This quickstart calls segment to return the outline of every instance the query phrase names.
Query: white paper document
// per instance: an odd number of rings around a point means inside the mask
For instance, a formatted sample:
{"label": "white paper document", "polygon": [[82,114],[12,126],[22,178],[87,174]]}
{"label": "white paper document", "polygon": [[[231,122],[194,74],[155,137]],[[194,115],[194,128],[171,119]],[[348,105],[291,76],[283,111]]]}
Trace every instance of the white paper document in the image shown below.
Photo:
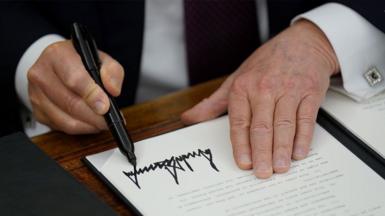
{"label": "white paper document", "polygon": [[344,95],[330,89],[327,93],[326,98],[322,106],[323,109],[350,131],[359,138],[385,159],[385,92],[378,95],[365,102],[360,103],[356,102]]}
{"label": "white paper document", "polygon": [[234,162],[229,135],[229,126],[227,116],[214,120],[141,141],[135,144],[138,161],[136,169],[132,167],[116,148],[112,150],[89,156],[86,159],[131,203],[144,215],[209,215],[242,216],[256,215],[261,216],[329,215],[368,216],[385,216],[385,180],[371,169],[317,124],[310,154],[306,159],[293,162],[290,171],[284,174],[275,174],[270,179],[262,180],[255,178],[251,171],[244,171],[239,169]]}

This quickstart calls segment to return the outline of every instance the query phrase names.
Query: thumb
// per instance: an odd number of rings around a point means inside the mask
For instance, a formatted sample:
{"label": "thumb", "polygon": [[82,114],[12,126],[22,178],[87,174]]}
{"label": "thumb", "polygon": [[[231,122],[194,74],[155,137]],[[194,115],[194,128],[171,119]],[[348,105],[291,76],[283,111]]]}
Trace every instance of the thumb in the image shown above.
{"label": "thumb", "polygon": [[181,114],[181,119],[183,123],[188,125],[208,120],[213,119],[226,112],[228,103],[228,98],[230,87],[232,83],[232,77],[229,77],[212,95],[204,99],[200,102],[190,109]]}
{"label": "thumb", "polygon": [[104,87],[111,95],[116,97],[120,95],[124,77],[124,70],[122,66],[114,59],[105,53],[101,52],[99,52],[102,64],[100,72],[101,73],[101,77]]}

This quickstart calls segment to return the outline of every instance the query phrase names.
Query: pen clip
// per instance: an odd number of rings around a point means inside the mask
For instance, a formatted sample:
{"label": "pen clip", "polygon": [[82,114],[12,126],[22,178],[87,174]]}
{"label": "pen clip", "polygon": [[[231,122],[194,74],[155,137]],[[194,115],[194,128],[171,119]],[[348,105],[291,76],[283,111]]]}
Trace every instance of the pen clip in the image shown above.
{"label": "pen clip", "polygon": [[[96,43],[92,36],[89,32],[87,28],[83,25],[79,23],[74,23],[72,27],[71,37],[75,50],[77,51],[81,58],[84,65],[89,72],[98,73],[100,68],[101,63],[98,54]],[[98,77],[99,74],[94,74]]]}

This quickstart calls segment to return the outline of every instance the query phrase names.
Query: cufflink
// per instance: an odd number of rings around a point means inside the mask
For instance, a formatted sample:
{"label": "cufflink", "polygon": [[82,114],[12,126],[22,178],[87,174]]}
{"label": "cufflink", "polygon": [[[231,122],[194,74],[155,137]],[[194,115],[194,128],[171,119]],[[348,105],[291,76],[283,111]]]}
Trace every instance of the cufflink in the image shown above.
{"label": "cufflink", "polygon": [[367,81],[371,87],[373,87],[382,81],[382,75],[377,68],[373,66],[374,67],[369,68],[364,74],[364,76]]}

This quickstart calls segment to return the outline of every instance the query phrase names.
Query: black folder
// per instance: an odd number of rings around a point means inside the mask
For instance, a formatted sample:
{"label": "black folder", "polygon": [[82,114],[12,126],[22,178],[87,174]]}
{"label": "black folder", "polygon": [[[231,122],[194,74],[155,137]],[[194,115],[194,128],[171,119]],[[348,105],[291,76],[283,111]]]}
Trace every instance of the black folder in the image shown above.
{"label": "black folder", "polygon": [[340,142],[353,153],[362,161],[368,165],[372,169],[377,173],[385,180],[385,158],[382,157],[376,152],[367,145],[367,144],[352,133],[336,120],[328,114],[325,110],[321,108],[317,117],[317,121],[320,125]]}
{"label": "black folder", "polygon": [[76,180],[53,160],[46,155],[22,133],[16,133],[0,139],[0,169],[2,173],[0,176],[0,215],[5,215],[9,216],[16,215],[24,215],[49,216],[58,215],[68,216],[85,215],[102,216],[117,215],[114,211],[80,183]]}

